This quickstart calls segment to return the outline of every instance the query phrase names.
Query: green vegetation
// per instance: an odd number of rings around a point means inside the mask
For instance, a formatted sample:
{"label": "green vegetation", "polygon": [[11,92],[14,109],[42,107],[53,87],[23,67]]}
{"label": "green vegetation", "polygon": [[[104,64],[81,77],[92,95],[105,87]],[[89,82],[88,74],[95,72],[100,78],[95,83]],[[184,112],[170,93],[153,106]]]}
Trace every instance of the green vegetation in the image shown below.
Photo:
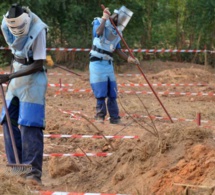
{"label": "green vegetation", "polygon": [[[102,10],[100,5],[103,4],[107,7],[109,7],[111,12],[122,5],[126,6],[134,12],[134,14],[123,35],[130,48],[155,49],[201,49],[214,50],[215,38],[215,0],[209,0],[135,0],[72,0],[20,0],[20,4],[27,6],[47,23],[49,26],[48,40],[47,47],[91,48],[92,39],[92,28],[91,23],[95,17],[102,17]],[[164,54],[157,54],[158,59],[194,62],[204,64],[204,54],[172,54],[166,53]],[[82,62],[82,66],[87,63],[88,52],[76,52],[71,61],[66,52],[61,52],[61,58],[60,62],[67,65],[71,65],[74,61],[80,66],[77,60]],[[2,15],[6,13],[13,1],[9,0],[4,0],[0,5],[0,18],[2,21]],[[150,57],[142,52],[138,57],[146,60]],[[213,55],[208,55],[208,62],[213,66]],[[7,46],[2,36],[0,36],[0,42],[1,46]],[[55,61],[59,61],[54,54]],[[123,42],[121,47],[124,47]]]}

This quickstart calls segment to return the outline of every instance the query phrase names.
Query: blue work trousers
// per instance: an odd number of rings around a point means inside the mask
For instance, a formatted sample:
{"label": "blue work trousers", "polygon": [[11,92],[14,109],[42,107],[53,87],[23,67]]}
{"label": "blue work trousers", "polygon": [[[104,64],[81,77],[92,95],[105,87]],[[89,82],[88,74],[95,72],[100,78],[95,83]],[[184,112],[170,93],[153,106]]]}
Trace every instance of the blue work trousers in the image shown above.
{"label": "blue work trousers", "polygon": [[106,103],[105,99],[107,98],[97,98],[96,111],[96,116],[97,116],[104,119],[107,113],[107,108],[109,113],[110,118],[115,119],[117,119],[119,116],[119,110],[118,105],[116,99],[117,98],[112,98],[108,97],[107,100],[107,105],[106,107]]}

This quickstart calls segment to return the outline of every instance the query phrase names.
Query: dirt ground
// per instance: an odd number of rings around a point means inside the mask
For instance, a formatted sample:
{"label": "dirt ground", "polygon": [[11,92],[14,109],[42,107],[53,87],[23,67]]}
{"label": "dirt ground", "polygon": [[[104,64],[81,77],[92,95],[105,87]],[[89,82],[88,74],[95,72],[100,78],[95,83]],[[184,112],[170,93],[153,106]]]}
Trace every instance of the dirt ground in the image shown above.
{"label": "dirt ground", "polygon": [[[147,83],[145,78],[139,74],[137,67],[126,64],[117,68],[116,76],[120,91],[118,100],[122,121],[120,125],[109,125],[108,116],[103,125],[94,121],[96,101],[93,94],[86,89],[90,89],[88,71],[78,72],[81,76],[72,75],[58,68],[48,69],[49,84],[55,85],[48,87],[46,99],[46,115],[45,144],[42,182],[44,186],[34,188],[23,183],[18,176],[12,176],[4,173],[0,173],[0,194],[6,195],[31,194],[33,190],[56,192],[96,193],[113,194],[154,195],[193,194],[200,195],[213,194],[215,183],[215,150],[214,133],[215,127],[214,122],[215,114],[214,107],[215,79],[214,70],[201,65],[186,63],[165,62],[157,61],[142,62],[141,67],[146,77],[152,86],[154,91],[158,94],[157,99],[148,86],[142,85]],[[1,170],[4,170],[6,163],[3,138],[0,137]],[[50,137],[49,134],[59,134],[58,138]],[[201,116],[201,124],[198,123],[198,116]],[[174,121],[168,120],[168,113]],[[72,86],[63,86],[63,84],[72,84]],[[97,134],[100,138],[91,137]],[[57,86],[61,82],[61,88]],[[65,89],[77,89],[72,91]],[[105,136],[115,136],[110,138]]]}

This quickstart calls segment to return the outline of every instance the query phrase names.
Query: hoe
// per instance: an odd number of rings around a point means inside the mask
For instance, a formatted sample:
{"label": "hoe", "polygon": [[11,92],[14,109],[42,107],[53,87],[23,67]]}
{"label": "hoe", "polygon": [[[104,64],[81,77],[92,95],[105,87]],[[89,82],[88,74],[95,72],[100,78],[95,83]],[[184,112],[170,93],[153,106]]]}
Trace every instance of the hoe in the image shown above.
{"label": "hoe", "polygon": [[20,162],[18,156],[17,148],[16,146],[13,132],[10,118],[8,110],[6,103],[4,92],[2,84],[0,84],[0,88],[2,96],[3,105],[5,109],[6,117],[8,125],[9,131],[10,136],[13,149],[14,153],[15,159],[16,164],[8,164],[6,165],[7,169],[7,174],[20,175],[26,174],[30,172],[32,170],[32,166],[30,165],[24,164],[20,164]]}

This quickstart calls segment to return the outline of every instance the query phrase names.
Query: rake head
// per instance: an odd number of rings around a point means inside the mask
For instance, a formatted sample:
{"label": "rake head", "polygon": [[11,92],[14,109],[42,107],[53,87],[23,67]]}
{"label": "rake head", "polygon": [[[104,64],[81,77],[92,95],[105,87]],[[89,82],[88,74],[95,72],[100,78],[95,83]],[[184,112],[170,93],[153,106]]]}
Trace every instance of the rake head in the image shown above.
{"label": "rake head", "polygon": [[30,173],[32,169],[32,165],[22,164],[7,164],[6,167],[6,174],[11,175],[22,175]]}

